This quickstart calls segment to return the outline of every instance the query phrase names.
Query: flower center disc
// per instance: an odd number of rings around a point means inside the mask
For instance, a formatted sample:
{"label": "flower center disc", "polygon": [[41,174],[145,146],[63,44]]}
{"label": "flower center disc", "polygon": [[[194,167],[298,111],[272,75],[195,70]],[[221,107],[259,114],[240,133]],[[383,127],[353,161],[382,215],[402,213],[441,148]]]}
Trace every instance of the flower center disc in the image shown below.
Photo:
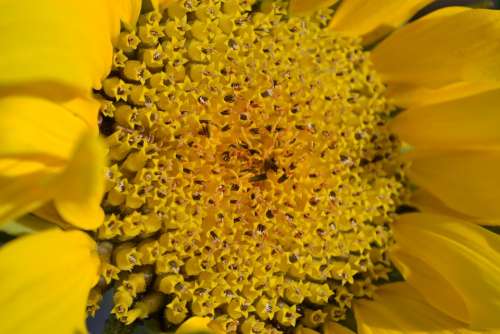
{"label": "flower center disc", "polygon": [[106,281],[117,280],[113,312],[122,322],[131,323],[158,311],[168,329],[174,328],[192,316],[212,317],[210,326],[226,332],[257,333],[277,333],[308,328],[320,331],[323,323],[344,320],[354,298],[370,297],[376,283],[386,278],[391,266],[385,251],[393,243],[390,224],[401,195],[401,166],[398,160],[399,142],[384,126],[391,110],[384,97],[384,88],[357,39],[342,36],[326,28],[334,10],[326,9],[307,17],[289,17],[285,2],[233,0],[174,1],[163,13],[149,12],[142,15],[134,31],[122,31],[115,50],[113,72],[103,82],[100,126],[109,148],[106,195],[102,203],[107,219],[96,235],[103,250],[103,275]]}

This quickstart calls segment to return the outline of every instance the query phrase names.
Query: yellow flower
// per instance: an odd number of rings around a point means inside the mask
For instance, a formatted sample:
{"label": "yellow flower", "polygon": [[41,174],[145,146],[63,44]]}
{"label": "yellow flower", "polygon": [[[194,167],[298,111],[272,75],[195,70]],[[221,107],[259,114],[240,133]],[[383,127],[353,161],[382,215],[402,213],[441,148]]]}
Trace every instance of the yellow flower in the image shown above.
{"label": "yellow flower", "polygon": [[[0,220],[8,230],[15,219],[24,224],[35,215],[53,223],[48,229],[13,240],[0,248],[0,333],[85,333],[85,315],[97,312],[104,291],[114,286],[112,314],[126,325],[154,316],[161,319],[166,329],[184,333],[201,330],[217,333],[353,333],[343,325],[353,312],[358,333],[448,333],[499,332],[500,323],[500,238],[480,225],[499,225],[499,117],[496,109],[500,102],[500,12],[459,7],[443,9],[403,25],[431,0],[313,0],[309,1],[193,0],[166,1],[114,0],[67,1],[63,0],[3,1],[1,6],[0,113]],[[405,206],[416,212],[402,212]]]}

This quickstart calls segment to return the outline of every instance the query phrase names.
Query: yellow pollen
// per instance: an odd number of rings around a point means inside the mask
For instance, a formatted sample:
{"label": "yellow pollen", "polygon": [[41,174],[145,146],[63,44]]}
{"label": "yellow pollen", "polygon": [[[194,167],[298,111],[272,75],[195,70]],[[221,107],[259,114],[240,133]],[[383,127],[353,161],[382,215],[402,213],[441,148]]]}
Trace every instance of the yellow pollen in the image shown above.
{"label": "yellow pollen", "polygon": [[[403,172],[398,156],[400,143],[385,127],[392,109],[384,97],[385,90],[358,40],[325,29],[334,10],[325,9],[309,17],[288,17],[286,2],[238,0],[175,0],[163,13],[153,12],[142,14],[134,31],[122,31],[115,48],[112,73],[103,82],[100,127],[109,147],[106,194],[102,204],[107,216],[104,225],[95,233],[101,247],[103,285],[116,282],[113,313],[126,324],[158,314],[167,330],[174,329],[192,316],[210,317],[210,327],[227,333],[318,333],[325,322],[344,320],[354,298],[368,297],[392,269],[386,251],[392,243],[391,223],[403,192]],[[89,312],[97,310],[100,289],[94,289],[89,300]]]}

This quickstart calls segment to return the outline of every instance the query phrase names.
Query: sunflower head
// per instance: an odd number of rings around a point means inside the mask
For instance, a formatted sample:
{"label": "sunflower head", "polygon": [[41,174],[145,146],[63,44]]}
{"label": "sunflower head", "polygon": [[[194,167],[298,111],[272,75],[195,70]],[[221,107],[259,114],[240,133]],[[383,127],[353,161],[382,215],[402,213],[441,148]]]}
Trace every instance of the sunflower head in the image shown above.
{"label": "sunflower head", "polygon": [[500,27],[499,12],[461,7],[448,8],[404,24],[431,0],[279,0],[89,0],[85,1],[41,0],[34,2],[3,0],[0,43],[7,46],[0,59],[0,221],[19,220],[5,225],[9,232],[32,233],[0,247],[0,333],[85,333],[85,316],[93,316],[112,299],[109,322],[121,333],[154,322],[163,331],[185,334],[197,332],[255,334],[262,333],[331,334],[428,333],[496,332],[500,325],[500,238],[478,225],[497,224],[500,155],[498,126]]}
{"label": "sunflower head", "polygon": [[112,72],[103,82],[100,128],[108,143],[110,164],[106,174],[107,184],[103,207],[107,215],[104,223],[97,232],[97,238],[114,249],[106,252],[104,276],[108,280],[119,277],[113,312],[122,322],[131,323],[165,305],[164,316],[169,326],[177,326],[193,315],[213,318],[213,326],[229,331],[248,333],[289,328],[318,328],[326,322],[344,319],[353,299],[372,295],[375,283],[387,278],[390,267],[386,252],[392,243],[391,220],[403,190],[401,165],[398,159],[399,141],[386,129],[386,121],[392,108],[384,97],[385,90],[358,39],[325,31],[333,11],[327,8],[304,17],[289,16],[287,2],[215,1],[186,1],[173,2],[164,12],[153,11],[141,14],[136,28],[120,32]]}

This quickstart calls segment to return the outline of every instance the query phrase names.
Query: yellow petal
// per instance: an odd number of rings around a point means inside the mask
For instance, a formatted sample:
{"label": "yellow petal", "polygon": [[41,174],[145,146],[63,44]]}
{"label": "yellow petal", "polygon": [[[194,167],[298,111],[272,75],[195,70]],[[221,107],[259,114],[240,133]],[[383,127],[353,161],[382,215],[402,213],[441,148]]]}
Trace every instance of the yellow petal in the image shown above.
{"label": "yellow petal", "polygon": [[98,101],[91,97],[83,97],[77,96],[62,103],[62,106],[75,115],[79,117],[86,122],[88,127],[96,134],[98,134],[98,115],[100,104]]}
{"label": "yellow petal", "polygon": [[19,85],[11,85],[3,87],[0,86],[0,98],[17,97],[35,97],[41,100],[43,99],[51,101],[56,104],[84,120],[92,130],[98,133],[98,115],[100,104],[94,97],[87,93],[83,94],[71,87],[58,83],[53,82],[47,83],[26,83]]}
{"label": "yellow petal", "polygon": [[449,316],[466,323],[470,322],[470,316],[468,310],[461,294],[453,286],[450,282],[449,278],[445,277],[417,257],[410,254],[400,247],[395,247],[390,254],[392,261],[401,273],[407,282],[420,292],[426,298],[427,302]]}
{"label": "yellow petal", "polygon": [[399,114],[391,124],[391,129],[395,132],[404,140],[417,149],[439,149],[452,150],[456,149],[465,150],[500,148],[500,133],[499,129],[500,117],[498,110],[500,103],[500,90],[494,90],[447,102],[421,107],[412,108]]}
{"label": "yellow petal", "polygon": [[399,0],[344,0],[339,7],[334,16],[330,25],[332,29],[348,34],[363,37],[364,43],[369,44],[379,39],[408,20],[420,9],[431,2],[433,0],[407,0],[403,1]]}
{"label": "yellow petal", "polygon": [[[0,194],[0,221],[10,219],[33,210],[51,199],[55,200],[59,212],[64,219],[81,228],[95,228],[102,222],[100,203],[103,191],[104,148],[97,137],[97,126],[90,128],[83,118],[87,117],[87,121],[92,122],[88,116],[94,113],[95,104],[90,100],[76,98],[66,104],[66,108],[47,100],[31,97],[8,96],[0,99],[0,185],[3,190]],[[71,113],[67,108],[71,108]]]}
{"label": "yellow petal", "polygon": [[420,295],[406,283],[401,282],[383,285],[376,292],[373,301],[359,299],[354,302],[354,312],[356,319],[359,334],[389,334],[412,333],[422,333],[447,334],[468,333],[463,324],[445,315],[426,303],[422,296]]}
{"label": "yellow petal", "polygon": [[59,213],[56,208],[53,201],[50,201],[33,211],[32,214],[41,219],[57,226],[64,230],[73,228],[72,226],[66,222],[64,220]]}
{"label": "yellow petal", "polygon": [[85,310],[89,290],[97,282],[99,262],[96,252],[96,246],[92,239],[80,231],[66,232],[54,229],[14,240],[0,249],[0,317],[0,333],[32,334],[37,333],[51,333],[70,334],[86,332],[85,325],[86,314]]}
{"label": "yellow petal", "polygon": [[495,221],[500,218],[500,206],[498,202],[500,195],[500,175],[498,171],[500,164],[500,151],[417,151],[408,154],[412,162],[409,172],[410,179],[420,187],[434,195],[448,207],[464,214],[484,220]]}
{"label": "yellow petal", "polygon": [[73,1],[61,0],[47,0],[29,1],[3,0],[0,15],[0,45],[3,45],[0,61],[0,87],[37,82],[48,83],[55,82],[70,86],[87,93],[92,87],[96,88],[100,87],[100,81],[106,76],[110,69],[112,57],[112,48],[111,39],[119,27],[119,17],[111,12],[114,1],[104,0]]}
{"label": "yellow petal", "polygon": [[322,8],[326,8],[331,6],[338,2],[338,0],[291,0],[289,3],[289,10],[290,14],[295,15],[305,15],[310,14],[317,10]]}
{"label": "yellow petal", "polygon": [[55,206],[60,215],[67,221],[74,225],[84,229],[95,229],[102,223],[104,216],[100,203],[104,192],[104,186],[105,150],[103,143],[93,133],[88,133],[82,136],[75,152],[71,160],[58,180],[57,192],[54,199]]}
{"label": "yellow petal", "polygon": [[[31,173],[39,172],[45,170],[50,170],[47,165],[42,162],[26,160],[22,160],[14,158],[13,159],[5,158],[0,158],[0,175],[8,177],[14,177],[23,175]],[[52,171],[57,171],[57,168],[53,168]]]}
{"label": "yellow petal", "polygon": [[121,0],[120,6],[120,16],[123,23],[130,29],[134,29],[141,10],[142,0]]}
{"label": "yellow petal", "polygon": [[11,161],[10,165],[0,159],[0,224],[5,223],[12,219],[16,218],[35,209],[47,201],[53,196],[55,189],[54,187],[57,174],[44,166],[43,168],[35,171],[23,173],[16,172],[16,175],[12,175],[8,168],[21,171],[25,169],[22,162]]}
{"label": "yellow petal", "polygon": [[387,91],[387,96],[397,105],[404,108],[419,107],[427,105],[445,102],[470,96],[497,89],[498,88],[498,84],[494,82],[457,82],[445,86],[433,89],[433,88],[422,87],[418,85],[414,86],[406,86],[403,84],[391,85]]}
{"label": "yellow petal", "polygon": [[44,99],[32,97],[8,96],[0,99],[0,186],[2,190],[0,194],[0,221],[5,222],[35,209],[53,197],[56,191],[57,183],[57,177],[70,159],[72,155],[79,138],[88,128],[84,121],[77,117],[61,106]]}
{"label": "yellow petal", "polygon": [[324,326],[323,327],[323,333],[326,334],[355,334],[354,332],[336,322],[326,322]]}
{"label": "yellow petal", "polygon": [[50,164],[59,164],[70,157],[74,148],[77,139],[87,128],[86,124],[80,119],[61,106],[44,99],[24,96],[9,96],[0,99],[0,158],[12,158],[33,159]]}
{"label": "yellow petal", "polygon": [[456,85],[461,86],[459,92],[453,92],[462,96],[469,95],[467,88],[477,91],[477,85],[484,87],[499,87],[500,79],[500,44],[497,39],[500,34],[500,12],[494,10],[478,9],[449,8],[437,11],[396,31],[378,45],[372,52],[372,59],[378,72],[389,86],[396,98],[402,98],[397,93],[412,94],[411,90],[426,88],[430,90],[437,90]]}
{"label": "yellow petal", "polygon": [[[500,236],[474,224],[449,217],[429,214],[408,214],[401,216],[399,220],[393,227],[396,241],[398,248],[406,254],[410,254],[421,261],[413,263],[408,256],[399,258],[406,267],[410,283],[414,284],[430,303],[436,306],[451,305],[447,311],[458,317],[463,317],[463,308],[458,305],[451,306],[457,299],[448,299],[452,294],[453,290],[459,293],[465,303],[471,327],[481,329],[500,328],[500,270]],[[428,278],[436,278],[433,288],[424,285],[429,283]],[[431,272],[425,273],[417,272],[427,267],[431,268]],[[435,291],[442,288],[448,291]],[[447,289],[445,281],[450,285]]]}
{"label": "yellow petal", "polygon": [[412,193],[410,201],[410,204],[425,213],[431,213],[444,215],[457,218],[463,220],[476,223],[481,225],[485,225],[500,226],[500,219],[492,220],[483,219],[475,217],[470,216],[456,210],[454,210],[447,206],[440,200],[429,192],[419,188]]}
{"label": "yellow petal", "polygon": [[186,321],[176,330],[175,334],[194,334],[209,333],[213,333],[213,331],[208,327],[209,321],[210,323],[210,318],[204,317],[192,317]]}

